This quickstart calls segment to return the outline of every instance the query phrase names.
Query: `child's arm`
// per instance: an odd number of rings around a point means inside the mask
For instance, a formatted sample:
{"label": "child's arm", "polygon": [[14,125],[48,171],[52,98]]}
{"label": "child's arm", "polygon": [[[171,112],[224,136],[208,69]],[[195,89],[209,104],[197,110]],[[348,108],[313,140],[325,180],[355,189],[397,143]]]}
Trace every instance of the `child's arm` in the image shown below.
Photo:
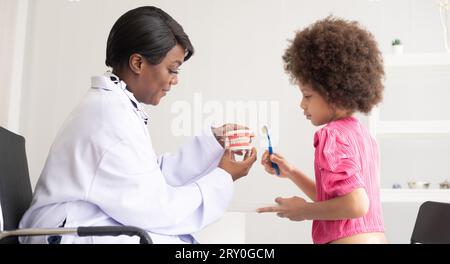
{"label": "child's arm", "polygon": [[280,170],[280,177],[284,178],[288,178],[292,180],[312,201],[316,201],[316,186],[314,181],[302,172],[288,162],[278,153],[273,153],[270,157],[269,161],[269,154],[267,150],[263,155],[260,163],[264,166],[266,171],[271,174],[275,175],[275,170],[271,167],[270,161],[271,161],[277,164]]}
{"label": "child's arm", "polygon": [[316,201],[316,185],[314,181],[312,179],[296,168],[294,167],[289,177],[312,201]]}
{"label": "child's arm", "polygon": [[343,196],[338,197],[325,201],[310,203],[305,206],[304,212],[306,219],[313,220],[338,220],[345,219],[358,218],[363,216],[367,213],[369,206],[369,200],[366,192],[364,188],[358,188]]}
{"label": "child's arm", "polygon": [[279,205],[257,209],[258,212],[277,212],[277,215],[281,217],[285,217],[291,220],[297,221],[310,220],[336,220],[356,218],[362,217],[367,213],[369,206],[369,201],[366,192],[363,188],[358,188],[348,194],[325,201],[309,203],[300,197],[284,198],[278,198],[275,200]]}

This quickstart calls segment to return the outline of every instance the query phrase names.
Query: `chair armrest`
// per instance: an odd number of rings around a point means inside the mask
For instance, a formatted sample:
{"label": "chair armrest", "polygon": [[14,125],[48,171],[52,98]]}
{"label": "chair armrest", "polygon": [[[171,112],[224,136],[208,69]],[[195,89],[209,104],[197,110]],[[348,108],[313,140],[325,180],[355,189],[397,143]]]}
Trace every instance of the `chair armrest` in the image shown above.
{"label": "chair armrest", "polygon": [[92,226],[90,227],[78,227],[77,232],[78,236],[82,237],[87,236],[118,236],[120,235],[137,236],[140,238],[140,244],[151,244],[153,243],[150,237],[146,231],[140,228],[132,226]]}
{"label": "chair armrest", "polygon": [[25,229],[7,230],[0,232],[0,241],[7,237],[28,236],[56,235],[76,234],[81,237],[90,236],[117,236],[121,235],[134,236],[138,236],[140,239],[140,244],[151,244],[153,243],[150,237],[146,231],[140,228],[132,226],[93,226],[91,227],[65,228],[35,228]]}

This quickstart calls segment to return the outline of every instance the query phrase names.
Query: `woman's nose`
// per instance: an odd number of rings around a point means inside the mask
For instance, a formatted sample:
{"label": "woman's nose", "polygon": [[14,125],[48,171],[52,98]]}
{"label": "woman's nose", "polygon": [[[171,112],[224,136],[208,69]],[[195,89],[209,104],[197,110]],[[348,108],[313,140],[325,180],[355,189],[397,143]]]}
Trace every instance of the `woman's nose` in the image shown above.
{"label": "woman's nose", "polygon": [[171,81],[170,84],[173,85],[177,85],[178,83],[178,77],[174,77]]}

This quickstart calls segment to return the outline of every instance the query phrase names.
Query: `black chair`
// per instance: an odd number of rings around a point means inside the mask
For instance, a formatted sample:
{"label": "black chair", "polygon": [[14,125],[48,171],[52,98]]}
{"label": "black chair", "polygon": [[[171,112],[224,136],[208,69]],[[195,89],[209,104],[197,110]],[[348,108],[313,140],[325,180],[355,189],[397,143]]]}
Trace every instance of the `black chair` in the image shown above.
{"label": "black chair", "polygon": [[450,203],[444,203],[431,201],[427,201],[422,204],[419,209],[413,232],[411,238],[411,244],[419,243],[424,244],[450,244]]}
{"label": "black chair", "polygon": [[79,236],[119,236],[117,235],[139,236],[141,244],[151,244],[152,240],[146,231],[136,227],[130,226],[98,226],[90,227],[34,229],[17,229],[21,218],[30,205],[32,198],[32,190],[29,178],[28,168],[25,147],[25,139],[21,136],[15,134],[1,127],[0,128],[0,199],[1,211],[3,215],[4,230],[0,230],[0,244],[14,244],[19,243],[17,237],[20,236],[55,235],[76,234]]}

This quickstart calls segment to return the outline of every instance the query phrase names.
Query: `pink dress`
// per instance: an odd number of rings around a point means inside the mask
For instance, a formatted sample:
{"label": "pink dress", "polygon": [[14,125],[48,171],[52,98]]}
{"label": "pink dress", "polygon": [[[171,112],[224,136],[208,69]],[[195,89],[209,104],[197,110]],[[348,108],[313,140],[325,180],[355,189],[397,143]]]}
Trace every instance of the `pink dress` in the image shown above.
{"label": "pink dress", "polygon": [[378,147],[376,142],[371,136],[366,128],[354,117],[349,117],[331,122],[314,134],[315,159],[315,174],[317,197],[317,201],[324,201],[345,195],[357,188],[365,188],[370,203],[368,212],[365,216],[353,219],[337,220],[313,220],[312,235],[314,243],[328,243],[341,238],[361,233],[374,232],[384,232],[380,196]]}

